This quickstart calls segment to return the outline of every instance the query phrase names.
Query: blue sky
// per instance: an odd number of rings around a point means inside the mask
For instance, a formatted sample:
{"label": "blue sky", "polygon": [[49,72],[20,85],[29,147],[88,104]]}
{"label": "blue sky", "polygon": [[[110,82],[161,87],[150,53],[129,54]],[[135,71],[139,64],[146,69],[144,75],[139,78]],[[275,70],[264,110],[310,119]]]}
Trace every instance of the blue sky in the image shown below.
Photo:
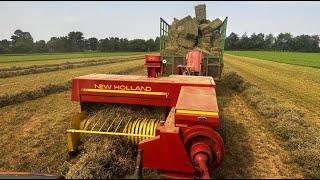
{"label": "blue sky", "polygon": [[19,29],[30,32],[35,40],[43,39],[47,41],[53,36],[63,36],[72,31],[79,31],[83,32],[86,38],[93,37],[102,38],[114,36],[131,39],[136,38],[142,38],[144,39],[153,38],[159,35],[159,17],[164,18],[167,22],[171,23],[174,17],[182,18],[189,14],[193,17],[195,15],[194,10],[194,6],[200,3],[205,3],[207,7],[207,18],[214,19],[218,17],[223,20],[227,15],[229,17],[227,30],[227,34],[234,32],[240,34],[247,32],[250,36],[253,32],[272,33],[276,35],[282,32],[289,32],[294,35],[307,34],[320,34],[320,2],[312,1],[306,1],[300,2],[296,1],[288,2],[263,1],[257,2],[251,1],[243,2],[235,1],[223,2],[207,1],[151,2],[146,1],[134,2],[102,2],[98,1],[94,2],[89,2],[82,1],[76,2],[72,1],[62,2],[29,2],[25,1],[17,2],[9,2],[0,2],[0,39],[9,39],[15,30]]}

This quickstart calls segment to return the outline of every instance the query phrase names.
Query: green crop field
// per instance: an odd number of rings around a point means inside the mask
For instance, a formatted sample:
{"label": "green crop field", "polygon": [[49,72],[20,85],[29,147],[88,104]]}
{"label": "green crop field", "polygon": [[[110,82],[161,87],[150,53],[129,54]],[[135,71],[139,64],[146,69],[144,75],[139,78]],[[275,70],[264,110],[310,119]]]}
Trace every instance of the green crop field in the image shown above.
{"label": "green crop field", "polygon": [[311,53],[291,52],[283,52],[263,51],[227,51],[225,52],[232,55],[241,56],[255,58],[259,59],[272,61],[289,64],[304,66],[315,67],[320,68],[320,53]]}
{"label": "green crop field", "polygon": [[85,52],[81,53],[55,53],[49,54],[51,53],[39,54],[8,54],[0,55],[0,63],[14,62],[31,61],[41,61],[48,60],[67,59],[84,58],[101,57],[116,56],[120,56],[127,55],[125,56],[134,55],[142,55],[146,52]]}

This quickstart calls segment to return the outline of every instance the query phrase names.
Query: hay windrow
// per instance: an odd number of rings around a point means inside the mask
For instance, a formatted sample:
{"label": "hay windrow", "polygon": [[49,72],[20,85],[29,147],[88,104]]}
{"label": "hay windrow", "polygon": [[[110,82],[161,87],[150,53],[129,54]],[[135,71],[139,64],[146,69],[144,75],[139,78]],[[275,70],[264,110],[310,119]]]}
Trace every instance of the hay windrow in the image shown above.
{"label": "hay windrow", "polygon": [[[42,86],[35,90],[29,91],[23,91],[16,94],[7,94],[0,96],[0,108],[2,107],[11,105],[24,102],[26,101],[33,100],[50,95],[50,94],[59,93],[61,92],[70,90],[71,86],[71,80],[67,82],[58,84],[50,84],[43,86]],[[130,73],[135,72],[142,69],[144,67],[134,67],[128,69],[119,71],[114,73],[115,74],[126,74]]]}
{"label": "hay windrow", "polygon": [[57,71],[76,68],[92,66],[104,65],[113,63],[130,61],[141,59],[143,57],[135,57],[133,58],[120,58],[101,60],[92,60],[76,62],[67,62],[59,64],[54,64],[36,65],[25,67],[16,67],[8,68],[0,70],[0,78],[4,78],[18,76],[30,74],[42,73],[47,72]]}
{"label": "hay windrow", "polygon": [[[95,178],[100,179],[126,178],[130,178],[134,171],[137,152],[137,145],[135,145],[126,139],[115,136],[83,135],[82,139],[84,143],[80,149],[81,153],[76,161],[69,166],[69,169],[66,175],[67,178],[80,178],[91,179]],[[102,124],[107,123],[106,128],[110,125],[117,126],[118,123],[126,122],[130,119],[146,118],[151,119],[156,119],[160,120],[164,118],[164,108],[161,109],[153,107],[149,107],[129,105],[103,104],[95,105],[90,109],[88,119],[98,122],[98,129]],[[91,122],[89,126],[93,126],[94,122]],[[125,123],[123,123],[121,129]]]}
{"label": "hay windrow", "polygon": [[257,111],[261,116],[265,118],[265,123],[272,133],[282,141],[282,146],[287,150],[291,152],[292,159],[301,167],[308,178],[320,178],[320,141],[319,136],[320,128],[316,125],[306,119],[303,112],[295,106],[285,101],[280,101],[267,95],[257,87],[248,82],[235,72],[229,72],[224,77],[223,81],[227,84],[229,88],[234,90],[242,95],[245,101]]}

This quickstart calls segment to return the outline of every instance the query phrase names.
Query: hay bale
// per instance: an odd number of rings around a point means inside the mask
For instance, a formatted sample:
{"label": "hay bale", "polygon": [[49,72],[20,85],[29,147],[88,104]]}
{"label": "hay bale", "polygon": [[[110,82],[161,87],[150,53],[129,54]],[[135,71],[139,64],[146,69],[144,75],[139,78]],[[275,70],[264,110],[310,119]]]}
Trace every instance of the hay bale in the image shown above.
{"label": "hay bale", "polygon": [[213,47],[217,47],[217,48],[221,46],[221,38],[217,38],[219,39],[214,39],[213,43]]}
{"label": "hay bale", "polygon": [[198,44],[205,43],[207,43],[211,44],[212,40],[212,36],[203,36],[198,39]]}
{"label": "hay bale", "polygon": [[[196,17],[193,18],[189,15],[185,17],[180,20],[175,18],[171,25],[169,29],[169,35],[166,41],[166,49],[169,49],[164,51],[167,56],[177,55],[184,56],[187,51],[192,49],[196,47],[200,48],[209,52],[212,51],[212,47],[220,47],[221,37],[219,28],[223,22],[218,18],[212,21],[206,19],[206,8],[205,4],[201,4],[195,7]],[[219,53],[219,51],[215,51],[214,53]]]}
{"label": "hay bale", "polygon": [[204,4],[200,4],[196,6],[195,7],[195,13],[197,22],[200,24],[206,21],[206,5]]}
{"label": "hay bale", "polygon": [[195,41],[194,40],[190,40],[182,38],[179,38],[177,41],[177,43],[180,44],[178,45],[183,47],[186,48],[193,48],[195,45]]}
{"label": "hay bale", "polygon": [[217,18],[210,23],[212,28],[214,29],[212,30],[215,30],[219,28],[222,24],[223,22],[218,18]]}
{"label": "hay bale", "polygon": [[206,36],[211,35],[212,37],[213,29],[211,25],[206,23],[207,24],[203,24],[199,25],[199,30],[202,36]]}
{"label": "hay bale", "polygon": [[199,46],[202,50],[203,49],[207,51],[210,51],[210,43],[209,43],[202,42],[198,44],[198,48]]}
{"label": "hay bale", "polygon": [[[196,22],[189,16],[187,16],[187,17],[183,19],[178,22],[177,32],[179,35],[177,36],[184,38],[192,40],[196,40],[195,39],[198,35],[198,26]],[[186,18],[189,17],[191,18]]]}

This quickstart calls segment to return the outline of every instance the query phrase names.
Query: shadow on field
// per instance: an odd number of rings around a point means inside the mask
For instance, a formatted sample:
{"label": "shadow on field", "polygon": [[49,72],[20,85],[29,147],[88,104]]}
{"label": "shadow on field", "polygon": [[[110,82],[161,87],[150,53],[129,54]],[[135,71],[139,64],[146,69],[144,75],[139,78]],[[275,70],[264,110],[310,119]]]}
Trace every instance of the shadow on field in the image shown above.
{"label": "shadow on field", "polygon": [[233,93],[229,90],[225,84],[221,82],[217,82],[217,95],[219,104],[219,108],[222,115],[224,115],[225,126],[227,134],[226,144],[225,145],[226,151],[226,155],[222,166],[215,170],[214,170],[213,174],[214,178],[250,178],[253,176],[250,172],[250,168],[252,168],[255,160],[252,151],[248,137],[248,132],[246,128],[242,124],[237,121],[236,117],[231,114],[225,114],[224,111],[229,105],[233,98]]}

